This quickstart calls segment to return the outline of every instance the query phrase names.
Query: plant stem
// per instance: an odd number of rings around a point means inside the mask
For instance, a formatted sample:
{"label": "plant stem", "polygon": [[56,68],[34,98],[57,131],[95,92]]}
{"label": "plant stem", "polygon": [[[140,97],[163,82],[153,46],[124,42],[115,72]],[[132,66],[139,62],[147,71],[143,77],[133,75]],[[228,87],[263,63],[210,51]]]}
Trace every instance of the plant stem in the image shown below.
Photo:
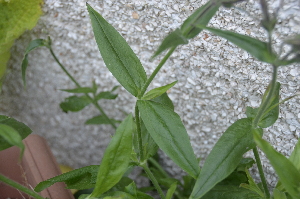
{"label": "plant stem", "polygon": [[[49,48],[51,54],[55,60],[61,68],[72,81],[78,88],[81,88],[81,86],[74,78],[66,69],[61,63],[58,59],[54,52],[53,51],[51,47],[52,46],[47,47]],[[114,123],[107,115],[102,108],[98,103],[86,93],[85,94],[85,95],[94,105],[100,112],[113,128],[116,129],[116,125]]]}
{"label": "plant stem", "polygon": [[165,199],[165,196],[156,179],[149,168],[147,164],[147,163],[143,164],[141,166],[144,170],[148,176],[151,181],[158,192],[161,198],[161,199]]}
{"label": "plant stem", "polygon": [[138,144],[140,155],[140,161],[144,161],[144,155],[143,151],[142,140],[141,125],[139,115],[139,110],[137,105],[136,103],[135,110],[135,115],[137,130],[137,136]]}
{"label": "plant stem", "polygon": [[271,83],[270,82],[270,87],[271,87],[266,99],[262,101],[262,103],[259,108],[257,113],[252,123],[252,127],[255,128],[257,127],[264,113],[268,107],[268,106],[275,91],[276,86],[277,74],[277,70],[278,70],[277,66],[273,66],[273,71]]}
{"label": "plant stem", "polygon": [[157,161],[153,158],[149,158],[148,161],[156,167],[160,172],[160,173],[164,175],[164,177],[169,178],[170,177],[166,172]]}
{"label": "plant stem", "polygon": [[154,78],[165,63],[172,54],[176,48],[177,47],[172,47],[160,62],[156,68],[147,80],[141,91],[141,92],[138,96],[139,99],[144,95],[147,89]]}
{"label": "plant stem", "polygon": [[22,192],[35,198],[36,199],[46,199],[42,197],[37,193],[22,185],[4,176],[0,174],[0,181],[1,181],[12,187],[13,187]]}
{"label": "plant stem", "polygon": [[260,159],[259,154],[256,146],[255,148],[254,146],[253,151],[255,158],[259,173],[262,183],[264,189],[264,193],[265,193],[267,199],[271,198],[270,197],[270,194],[268,188],[265,176],[264,174],[262,165]]}

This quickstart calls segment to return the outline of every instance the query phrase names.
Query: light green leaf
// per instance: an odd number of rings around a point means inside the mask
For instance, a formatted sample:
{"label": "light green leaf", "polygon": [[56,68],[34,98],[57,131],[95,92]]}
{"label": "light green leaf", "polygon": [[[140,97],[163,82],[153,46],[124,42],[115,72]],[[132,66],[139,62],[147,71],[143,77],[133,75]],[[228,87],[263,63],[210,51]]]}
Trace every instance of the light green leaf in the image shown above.
{"label": "light green leaf", "polygon": [[107,196],[102,199],[137,199],[137,198],[128,193],[119,191],[118,191],[111,193],[110,196]]}
{"label": "light green leaf", "polygon": [[172,197],[174,193],[176,190],[177,186],[177,182],[175,182],[175,184],[174,182],[168,190],[166,195],[166,199],[172,199]]}
{"label": "light green leaf", "polygon": [[[90,125],[94,125],[107,124],[111,124],[103,115],[99,115],[87,120],[85,123],[85,124]],[[109,119],[115,123],[119,123],[122,121],[111,119]]]}
{"label": "light green leaf", "polygon": [[252,191],[259,195],[262,198],[266,198],[265,194],[264,193],[260,188],[255,182],[254,180],[247,169],[245,169],[246,175],[247,173],[248,181],[249,184],[243,183],[239,186],[244,188]]}
{"label": "light green leaf", "polygon": [[[4,124],[0,124],[0,137],[2,137],[2,141],[6,142],[9,145],[13,145],[19,147],[21,150],[22,151],[21,154],[23,154],[25,147],[22,141],[22,138],[17,131],[13,128],[9,126]],[[1,146],[0,146],[1,149],[3,147]]]}
{"label": "light green leaf", "polygon": [[199,176],[197,180],[190,199],[194,199],[202,197],[206,193],[211,189],[219,182],[221,181],[233,172],[239,164],[241,160],[244,153],[253,148],[255,144],[253,140],[252,132],[251,124],[252,126],[252,120],[247,118],[242,119],[238,120],[227,129],[220,138],[211,151],[206,160]]}
{"label": "light green leaf", "polygon": [[205,27],[202,25],[196,25],[197,27],[205,29],[217,35],[226,39],[246,51],[254,57],[261,61],[269,63],[273,64],[276,59],[276,55],[269,52],[267,43],[254,38],[229,31],[227,31],[211,28]]}
{"label": "light green leaf", "polygon": [[71,93],[87,93],[85,94],[90,93],[94,93],[95,91],[95,89],[90,87],[78,87],[80,88],[68,89],[61,89],[61,91],[63,91]]}
{"label": "light green leaf", "polygon": [[283,155],[279,153],[266,141],[262,139],[260,135],[259,135],[255,131],[254,135],[254,139],[257,145],[266,155],[278,176],[283,186],[288,193],[295,199],[296,199],[300,198],[300,173],[290,160],[289,160]]}
{"label": "light green leaf", "polygon": [[159,55],[160,54],[167,49],[174,47],[176,47],[183,44],[188,44],[188,39],[183,36],[182,33],[180,29],[176,29],[176,30],[168,35],[163,41],[156,52],[154,54],[152,57],[152,59]]}
{"label": "light green leaf", "polygon": [[[22,144],[17,141],[19,139],[18,137],[20,136],[22,140],[26,138],[32,131],[30,128],[23,123],[20,122],[14,119],[7,116],[1,115],[0,116],[0,125],[3,125],[5,131],[7,132],[8,129],[8,133],[9,132],[14,132],[12,133],[16,135],[11,138],[16,140],[16,143],[19,143],[17,146],[19,145],[21,147]],[[8,148],[14,145],[14,144],[9,143],[4,137],[0,136],[0,151]],[[9,129],[4,126],[9,126]],[[18,134],[17,136],[15,133],[16,131]],[[12,130],[10,129],[11,128],[14,130],[10,131]]]}
{"label": "light green leaf", "polygon": [[152,101],[158,102],[159,103],[170,108],[174,111],[174,106],[172,101],[169,97],[167,93],[165,93],[151,100]]}
{"label": "light green leaf", "polygon": [[132,115],[128,115],[125,119],[119,126],[116,131],[115,135],[114,135],[104,153],[100,167],[98,172],[97,181],[95,188],[91,196],[93,197],[97,197],[107,191],[119,182],[125,172],[127,171],[130,160],[132,149],[132,142],[133,124],[133,120]]}
{"label": "light green leaf", "polygon": [[95,186],[97,178],[98,168],[99,170],[99,165],[90,165],[92,166],[88,166],[77,169],[71,171],[57,176],[44,181],[39,183],[34,189],[36,192],[40,192],[45,189],[58,182],[63,182],[67,185],[66,189],[76,189],[80,190],[92,188]]}
{"label": "light green leaf", "polygon": [[184,37],[188,39],[190,39],[198,35],[203,29],[196,26],[206,26],[209,22],[210,20],[215,14],[218,10],[221,5],[221,1],[210,0],[205,4],[199,8],[190,16],[185,20],[181,27],[181,31]]}
{"label": "light green leaf", "polygon": [[140,111],[140,115],[148,131],[153,139],[156,143],[176,164],[193,177],[196,178],[200,172],[200,168],[197,160],[192,149],[187,132],[178,114],[168,107],[156,102],[142,100],[138,100],[137,103]]}
{"label": "light green leaf", "polygon": [[123,37],[117,32],[113,26],[112,26],[98,13],[87,3],[87,9],[88,9],[91,20],[95,38],[102,57],[107,67],[113,75],[127,91],[131,93],[132,95],[137,96],[147,79],[145,71],[139,60],[136,56]]}
{"label": "light green leaf", "polygon": [[28,54],[33,50],[36,48],[44,46],[47,46],[49,41],[51,40],[49,40],[38,39],[31,41],[26,49],[23,60],[22,61],[21,70],[22,68],[22,75],[23,83],[26,87],[26,71],[28,64]]}
{"label": "light green leaf", "polygon": [[6,66],[10,56],[10,49],[13,44],[15,39],[16,39],[27,30],[32,29],[36,24],[41,14],[42,14],[41,5],[44,2],[41,0],[28,0],[24,1],[18,0],[11,0],[9,1],[0,1],[0,25],[1,29],[0,34],[0,79],[2,78],[5,72]]}
{"label": "light green leaf", "polygon": [[273,191],[273,193],[274,199],[287,199],[287,198],[284,192],[282,192],[275,188]]}
{"label": "light green leaf", "polygon": [[71,111],[72,112],[76,112],[81,110],[91,103],[90,99],[86,96],[85,95],[83,96],[72,96],[65,99],[64,102],[60,103],[60,108],[65,112]]}
{"label": "light green leaf", "polygon": [[155,88],[146,93],[142,98],[142,100],[150,100],[160,96],[164,93],[166,92],[178,82],[176,81],[175,81],[171,83],[161,87]]}

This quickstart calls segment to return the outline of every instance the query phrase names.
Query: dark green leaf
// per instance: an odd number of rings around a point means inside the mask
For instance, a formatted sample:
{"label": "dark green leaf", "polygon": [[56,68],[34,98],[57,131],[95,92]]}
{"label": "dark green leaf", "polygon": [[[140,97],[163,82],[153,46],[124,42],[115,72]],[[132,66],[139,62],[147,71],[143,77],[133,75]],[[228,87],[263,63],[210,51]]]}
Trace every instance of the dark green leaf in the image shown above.
{"label": "dark green leaf", "polygon": [[106,91],[98,93],[95,97],[96,102],[97,101],[101,99],[116,99],[118,95],[119,94],[115,94],[110,91]]}
{"label": "dark green leaf", "polygon": [[217,35],[226,39],[246,51],[253,56],[259,60],[265,62],[273,64],[276,59],[276,55],[269,52],[268,48],[268,44],[257,39],[244,35],[243,35],[229,31],[226,31],[212,28],[204,27],[203,25],[197,26],[197,27],[205,29]]}
{"label": "dark green leaf", "polygon": [[220,138],[211,151],[206,160],[193,190],[191,198],[200,198],[212,188],[219,182],[221,181],[233,172],[239,164],[242,158],[243,154],[254,147],[255,145],[251,131],[252,119],[245,118],[237,121],[228,128]]}
{"label": "dark green leaf", "polygon": [[117,32],[113,26],[112,26],[98,13],[87,3],[87,9],[88,9],[91,20],[95,38],[99,49],[106,66],[123,87],[133,95],[137,96],[147,79],[145,71],[139,60],[136,56],[123,37]]}
{"label": "dark green leaf", "polygon": [[29,52],[33,50],[38,47],[46,46],[49,44],[46,42],[51,42],[48,40],[49,41],[41,39],[37,39],[32,41],[31,41],[26,49],[24,57],[22,61],[22,66],[21,64],[22,72],[22,77],[24,85],[26,86],[26,71],[28,64],[28,56]]}
{"label": "dark green leaf", "polygon": [[36,186],[34,190],[37,192],[40,192],[45,189],[58,182],[65,182],[65,185],[66,183],[68,189],[76,189],[80,190],[92,188],[95,186],[97,178],[98,168],[99,170],[99,165],[93,165],[85,167],[84,167],[77,169],[71,171],[60,175],[49,179],[45,181],[41,182]]}
{"label": "dark green leaf", "polygon": [[60,103],[60,108],[65,112],[71,111],[72,112],[76,112],[81,110],[91,103],[91,102],[87,96],[72,96],[65,99],[64,102]]}
{"label": "dark green leaf", "polygon": [[[20,148],[22,152],[22,155],[25,148],[25,147],[22,141],[22,138],[17,131],[13,128],[7,125],[3,124],[0,123],[0,138],[5,144],[6,145],[11,145],[16,146]],[[0,146],[0,150],[2,148],[1,144]]]}
{"label": "dark green leaf", "polygon": [[94,88],[86,87],[78,87],[80,88],[70,89],[61,89],[61,91],[63,91],[71,93],[91,93],[95,92],[95,89]]}
{"label": "dark green leaf", "polygon": [[104,153],[100,167],[98,173],[97,179],[97,183],[93,192],[91,195],[93,197],[98,197],[103,193],[107,191],[120,181],[124,173],[127,171],[131,155],[132,149],[132,142],[133,124],[133,120],[132,115],[129,115],[119,126],[116,131],[115,135],[114,135]]}
{"label": "dark green leaf", "polygon": [[242,158],[242,159],[236,169],[238,171],[245,171],[245,169],[248,169],[252,167],[255,162],[252,158]]}
{"label": "dark green leaf", "polygon": [[156,154],[159,147],[158,146],[153,139],[147,130],[143,121],[141,121],[141,128],[142,140],[143,150],[144,158],[145,160],[155,155]]}
{"label": "dark green leaf", "polygon": [[278,176],[283,186],[288,193],[295,199],[296,199],[300,198],[300,173],[290,160],[289,160],[283,155],[279,153],[266,141],[262,139],[260,135],[257,134],[259,133],[254,133],[254,139],[257,145],[266,155]]}
{"label": "dark green leaf", "polygon": [[[85,124],[90,125],[94,125],[107,124],[111,124],[103,115],[99,115],[87,120],[85,123]],[[111,120],[115,123],[120,123],[121,121],[116,120],[112,119],[109,120]]]}
{"label": "dark green leaf", "polygon": [[202,26],[206,26],[209,22],[210,20],[215,14],[218,10],[221,5],[221,3],[223,2],[219,1],[210,0],[204,5],[199,8],[190,16],[186,19],[181,27],[181,31],[184,37],[188,39],[190,39],[198,35],[203,29],[204,28],[198,28],[197,26],[201,25]]}
{"label": "dark green leaf", "polygon": [[153,99],[151,100],[157,102],[172,109],[174,112],[174,106],[172,101],[169,97],[167,93],[165,93],[161,95],[160,96]]}
{"label": "dark green leaf", "polygon": [[168,107],[156,102],[150,101],[138,100],[137,104],[139,108],[141,117],[148,131],[158,146],[180,167],[189,174],[195,178],[197,177],[200,171],[200,167],[192,149],[187,132],[178,114]]}
{"label": "dark green leaf", "polygon": [[254,108],[247,106],[246,109],[246,114],[248,118],[255,118],[256,114],[257,114],[258,108]]}
{"label": "dark green leaf", "polygon": [[188,39],[183,36],[182,33],[180,29],[176,29],[176,30],[168,35],[163,41],[156,52],[154,54],[152,57],[152,59],[159,55],[160,54],[167,49],[174,47],[176,47],[183,44],[188,44]]}
{"label": "dark green leaf", "polygon": [[255,193],[251,191],[237,186],[227,185],[217,185],[210,191],[202,197],[200,198],[203,199],[262,199],[260,196]]}
{"label": "dark green leaf", "polygon": [[[21,139],[25,139],[32,131],[30,128],[23,123],[20,122],[14,119],[7,116],[1,115],[0,116],[0,124],[2,125],[6,125],[14,129],[21,137]],[[0,151],[8,148],[12,146],[14,146],[13,145],[9,143],[1,136],[0,137]]]}
{"label": "dark green leaf", "polygon": [[142,98],[142,100],[150,100],[156,98],[160,96],[164,93],[166,92],[178,82],[176,81],[172,82],[172,83],[161,87],[155,88],[146,93]]}

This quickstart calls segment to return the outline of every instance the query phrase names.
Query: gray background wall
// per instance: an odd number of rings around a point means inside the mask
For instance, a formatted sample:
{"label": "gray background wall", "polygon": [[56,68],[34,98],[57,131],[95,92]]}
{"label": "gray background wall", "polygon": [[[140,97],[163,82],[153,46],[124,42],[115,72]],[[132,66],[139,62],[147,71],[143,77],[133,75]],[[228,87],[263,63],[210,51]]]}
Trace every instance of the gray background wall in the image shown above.
{"label": "gray background wall", "polygon": [[[25,33],[13,46],[8,72],[1,96],[1,102],[0,113],[13,117],[25,123],[37,134],[44,136],[49,142],[59,162],[76,168],[92,164],[99,164],[104,150],[113,134],[113,129],[109,126],[84,126],[85,120],[99,113],[92,107],[85,108],[81,113],[63,113],[58,105],[68,94],[58,90],[76,87],[61,70],[50,55],[49,51],[44,48],[35,51],[29,55],[29,66],[27,72],[27,90],[22,87],[20,64],[26,47],[31,40],[37,38],[46,38],[49,34],[53,41],[53,47],[61,61],[83,86],[90,86],[93,79],[104,90],[109,90],[118,83],[105,67],[94,40],[89,19],[84,0],[46,0],[43,8],[44,14],[34,29]],[[217,140],[230,124],[240,118],[245,117],[246,106],[259,107],[260,98],[270,80],[271,69],[269,65],[258,62],[247,53],[224,40],[207,32],[203,32],[188,44],[177,49],[155,80],[151,88],[159,86],[178,80],[177,84],[171,89],[169,95],[173,99],[177,112],[182,118],[191,139],[192,145],[198,157],[205,158]],[[161,58],[148,62],[151,56],[165,36],[180,25],[194,10],[205,3],[205,1],[187,0],[183,1],[163,0],[122,0],[118,1],[108,0],[101,1],[92,0],[88,2],[120,32],[140,59],[148,75],[152,72]],[[274,126],[265,131],[265,136],[278,150],[286,155],[290,154],[300,134],[300,101],[297,97],[281,105],[279,120]],[[222,8],[212,20],[209,25],[218,28],[231,30],[257,38],[265,40],[265,31],[259,27],[259,23],[241,11]],[[279,25],[276,29],[274,36],[274,44],[279,46],[282,39],[289,35],[300,33],[300,16],[299,1],[288,0],[280,11]],[[300,75],[300,68],[293,65],[279,69],[279,80],[282,84],[281,97],[283,99],[299,92]],[[128,112],[133,111],[134,103],[133,98],[123,89],[118,89],[119,96],[114,104],[109,101],[102,101],[101,104],[111,117],[120,119],[124,118],[123,111]],[[256,17],[261,17],[260,7],[257,1],[252,0],[247,3],[242,3],[238,6]],[[269,182],[274,184],[273,171],[264,160]],[[180,171],[169,161],[164,161],[167,168],[175,174]],[[275,0],[271,6],[272,11],[278,6],[279,2]]]}

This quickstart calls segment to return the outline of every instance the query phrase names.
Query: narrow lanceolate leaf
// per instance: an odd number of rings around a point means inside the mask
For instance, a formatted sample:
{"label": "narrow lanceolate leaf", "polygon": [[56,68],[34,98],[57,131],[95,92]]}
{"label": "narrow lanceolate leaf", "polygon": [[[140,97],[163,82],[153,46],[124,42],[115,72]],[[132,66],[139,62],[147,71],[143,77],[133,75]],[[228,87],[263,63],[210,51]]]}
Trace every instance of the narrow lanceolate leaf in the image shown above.
{"label": "narrow lanceolate leaf", "polygon": [[[85,124],[90,125],[94,125],[107,124],[111,124],[109,120],[107,120],[107,118],[102,115],[99,115],[87,120],[85,123]],[[113,122],[116,123],[120,123],[120,121],[112,119],[109,119]]]}
{"label": "narrow lanceolate leaf", "polygon": [[155,88],[146,93],[142,98],[142,100],[150,100],[160,96],[167,91],[177,83],[177,81],[175,81],[167,85],[161,87]]}
{"label": "narrow lanceolate leaf", "polygon": [[174,111],[174,106],[172,101],[169,97],[167,93],[163,93],[163,94],[151,100],[152,101],[154,101],[160,103],[165,106],[166,106],[170,108]]}
{"label": "narrow lanceolate leaf", "polygon": [[[32,131],[30,128],[23,123],[20,122],[14,119],[7,116],[1,115],[0,116],[0,125],[5,125],[1,126],[5,128],[4,130],[6,131],[8,130],[5,126],[7,126],[12,128],[15,133],[15,131],[19,134],[15,136],[12,136],[12,139],[16,139],[20,140],[16,137],[21,137],[21,139],[25,139]],[[0,151],[8,148],[16,144],[11,144],[14,143],[14,141],[8,142],[3,136],[0,136]],[[19,143],[18,145],[22,146],[21,145],[18,140],[16,142]],[[11,132],[13,131],[8,131]],[[11,136],[10,134],[9,136]]]}
{"label": "narrow lanceolate leaf", "polygon": [[63,182],[67,185],[66,189],[76,189],[80,190],[92,188],[95,186],[97,178],[98,168],[99,170],[99,165],[92,165],[90,166],[84,167],[77,169],[71,171],[60,175],[49,179],[39,183],[34,189],[36,192],[40,192],[45,189],[58,182]]}
{"label": "narrow lanceolate leaf", "polygon": [[72,112],[76,112],[81,110],[91,103],[87,96],[72,96],[65,99],[64,102],[60,103],[60,108],[65,112],[71,111]]}
{"label": "narrow lanceolate leaf", "polygon": [[191,146],[187,132],[178,114],[177,114],[170,108],[159,103],[151,101],[140,100],[136,101],[140,111],[140,115],[145,125],[147,130],[150,134],[158,146],[180,167],[190,175],[195,178],[199,175],[200,169],[198,162]]}
{"label": "narrow lanceolate leaf", "polygon": [[152,57],[152,59],[159,55],[160,54],[167,49],[174,47],[176,47],[180,45],[187,44],[188,44],[188,39],[184,37],[181,30],[180,29],[176,29],[176,30],[168,35],[163,41],[157,50]]}
{"label": "narrow lanceolate leaf", "polygon": [[128,163],[129,165],[132,149],[132,142],[133,124],[133,120],[132,115],[129,115],[118,127],[115,134],[111,140],[103,156],[101,164],[98,172],[97,181],[95,188],[91,196],[93,197],[97,197],[107,191],[119,182],[119,181],[128,168]]}
{"label": "narrow lanceolate leaf", "polygon": [[112,26],[98,13],[87,3],[87,9],[88,9],[91,20],[95,38],[102,57],[107,67],[113,75],[125,89],[133,95],[137,96],[147,79],[147,77],[143,67],[140,62],[140,61],[136,56],[125,40],[117,31],[113,26]]}
{"label": "narrow lanceolate leaf", "polygon": [[[9,126],[4,124],[0,124],[0,139],[7,145],[11,145],[19,147],[21,149],[22,153],[22,155],[25,148],[25,147],[22,141],[22,138],[17,131],[13,128]],[[0,146],[0,150],[2,147],[3,146]]]}
{"label": "narrow lanceolate leaf", "polygon": [[174,182],[168,190],[166,195],[166,199],[172,199],[172,197],[174,193],[176,190],[177,186],[177,182],[175,182],[175,184]]}
{"label": "narrow lanceolate leaf", "polygon": [[206,193],[211,189],[219,182],[226,178],[230,174],[232,173],[239,164],[241,160],[244,153],[251,149],[255,146],[253,139],[251,126],[252,120],[247,118],[245,118],[237,121],[228,128],[220,138],[211,151],[207,158],[201,171],[200,175],[199,175],[192,193],[190,199],[194,199],[202,197]]}
{"label": "narrow lanceolate leaf", "polygon": [[282,185],[289,194],[295,199],[296,199],[300,198],[300,173],[290,160],[289,160],[283,155],[277,152],[268,142],[264,140],[256,133],[254,133],[254,139],[257,145],[266,155],[278,176],[282,184]]}
{"label": "narrow lanceolate leaf", "polygon": [[28,64],[28,55],[30,52],[31,51],[38,47],[45,46],[47,45],[47,41],[42,39],[38,39],[31,41],[27,48],[26,49],[24,57],[22,61],[22,66],[21,64],[22,72],[22,77],[24,85],[26,85],[26,71]]}
{"label": "narrow lanceolate leaf", "polygon": [[206,26],[209,22],[210,20],[215,14],[221,5],[221,1],[210,0],[204,5],[199,8],[190,16],[186,19],[181,27],[181,31],[184,37],[187,37],[185,38],[190,39],[198,35],[203,29],[196,26]]}
{"label": "narrow lanceolate leaf", "polygon": [[90,87],[78,87],[80,88],[70,89],[60,89],[63,91],[71,93],[91,93],[95,92],[95,89]]}
{"label": "narrow lanceolate leaf", "polygon": [[202,25],[198,25],[197,27],[206,29],[207,30],[219,36],[224,38],[246,51],[254,57],[261,61],[269,63],[274,63],[275,59],[276,59],[276,55],[269,52],[267,43],[254,38],[229,31],[227,31],[211,28],[205,27]]}

